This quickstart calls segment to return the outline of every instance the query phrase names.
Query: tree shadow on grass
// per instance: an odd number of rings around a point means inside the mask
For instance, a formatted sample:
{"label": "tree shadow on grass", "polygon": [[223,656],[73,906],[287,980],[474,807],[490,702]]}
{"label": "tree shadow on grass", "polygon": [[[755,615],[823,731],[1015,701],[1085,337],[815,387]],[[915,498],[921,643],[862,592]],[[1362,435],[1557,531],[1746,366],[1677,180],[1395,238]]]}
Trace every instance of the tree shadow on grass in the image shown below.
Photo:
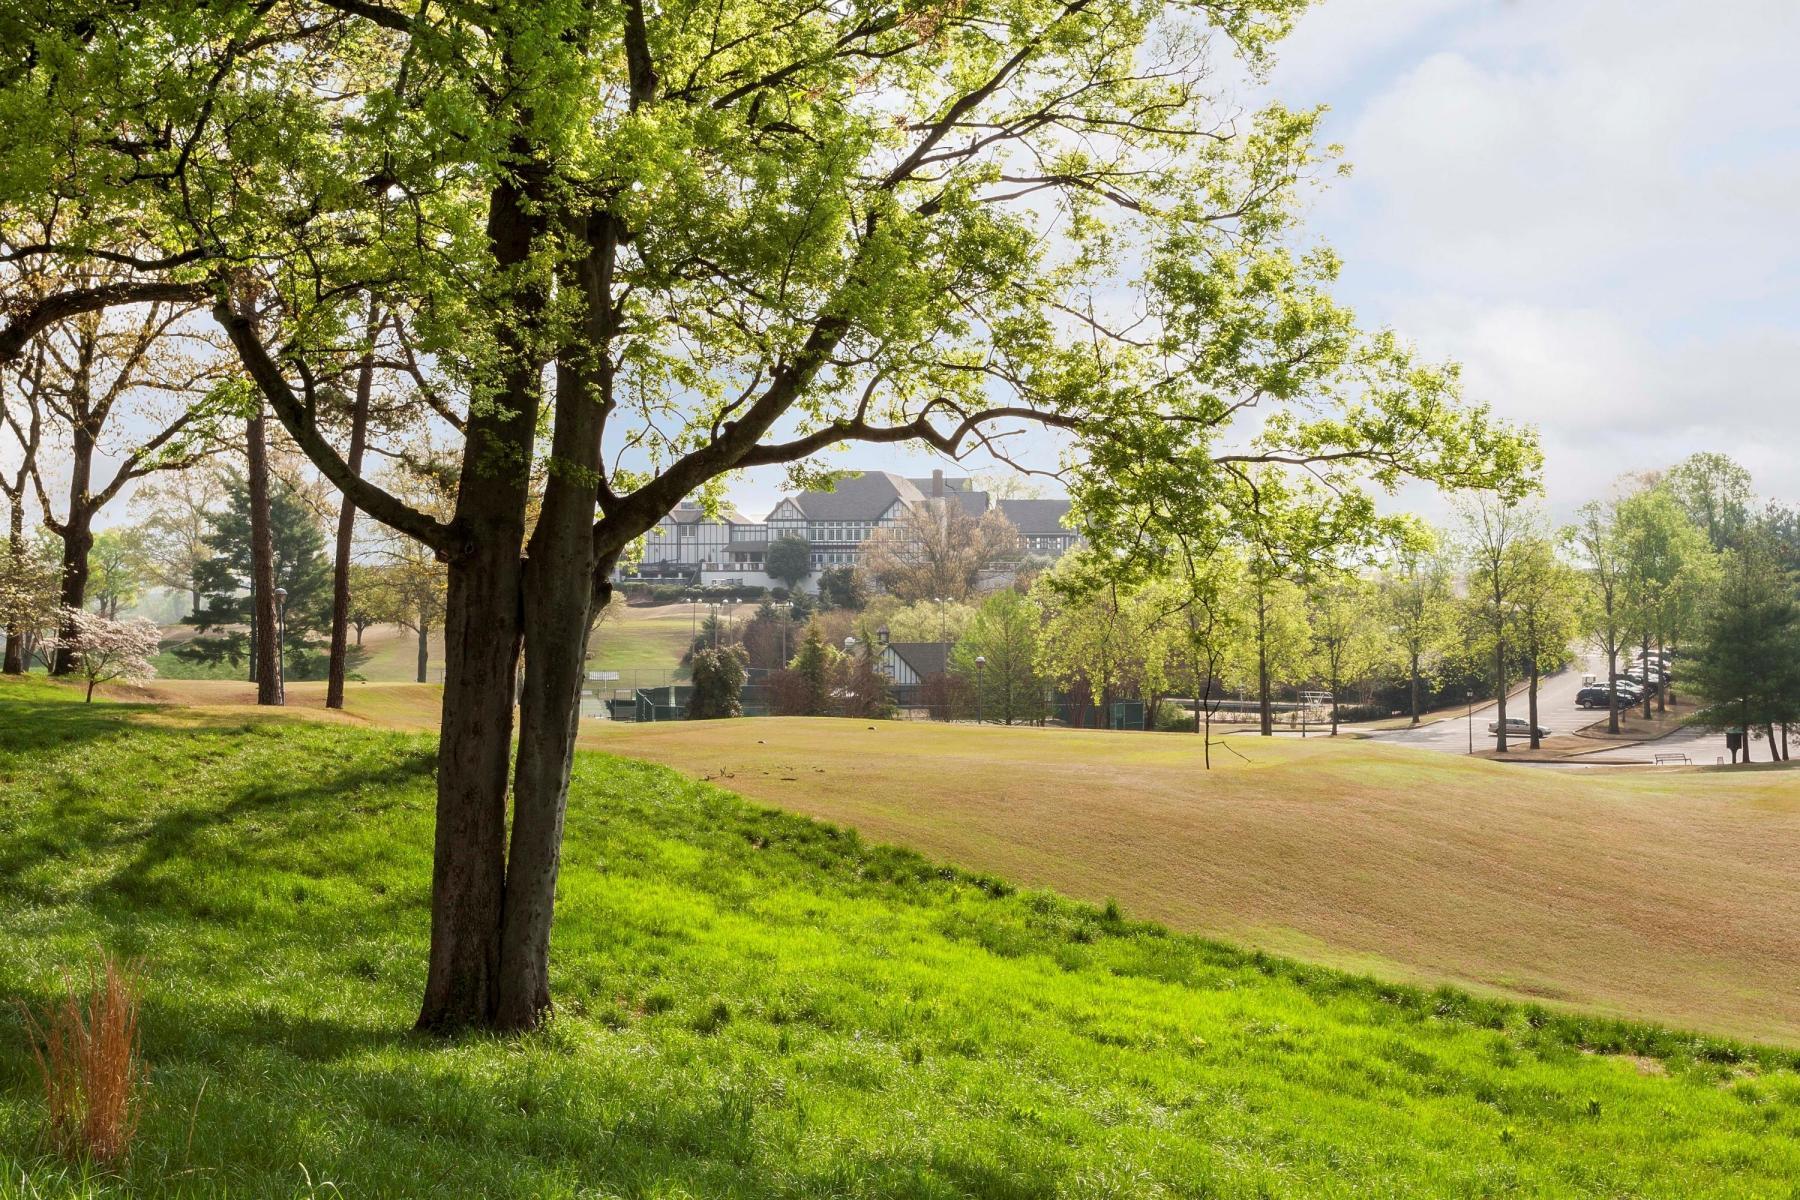
{"label": "tree shadow on grass", "polygon": [[92,705],[65,701],[43,701],[7,697],[0,701],[0,755],[63,751],[88,742],[131,735],[135,721],[155,706],[104,703]]}
{"label": "tree shadow on grass", "polygon": [[[153,876],[158,868],[174,860],[191,858],[199,837],[211,828],[234,827],[233,858],[239,870],[259,865],[286,868],[295,866],[296,841],[326,822],[344,820],[343,797],[348,793],[396,789],[431,778],[435,767],[434,756],[420,749],[375,768],[360,764],[316,779],[280,783],[265,781],[245,784],[222,805],[182,807],[158,817],[146,830],[135,830],[117,840],[140,844],[135,856],[94,887],[91,898],[98,904],[117,897],[135,908],[162,897]],[[404,799],[393,797],[370,804],[366,798],[356,806],[362,819],[404,804]]]}

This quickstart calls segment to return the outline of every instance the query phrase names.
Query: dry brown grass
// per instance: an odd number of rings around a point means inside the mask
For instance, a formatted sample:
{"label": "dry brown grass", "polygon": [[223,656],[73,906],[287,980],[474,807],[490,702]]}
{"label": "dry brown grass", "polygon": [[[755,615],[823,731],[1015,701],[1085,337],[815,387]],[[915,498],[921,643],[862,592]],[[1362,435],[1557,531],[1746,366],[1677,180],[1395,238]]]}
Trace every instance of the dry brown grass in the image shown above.
{"label": "dry brown grass", "polygon": [[1215,771],[1205,772],[1191,736],[791,719],[758,720],[583,727],[586,745],[666,763],[772,805],[854,826],[872,839],[908,845],[956,863],[1096,901],[1116,896],[1131,914],[1304,958],[1419,982],[1451,982],[1475,989],[1760,1039],[1800,1042],[1800,772],[1691,770],[1562,772],[1491,763],[1346,739],[1229,739],[1250,761],[1214,749]]}
{"label": "dry brown grass", "polygon": [[138,1050],[139,986],[135,968],[106,955],[90,971],[84,994],[70,978],[66,995],[51,1006],[41,1019],[21,1003],[46,1101],[48,1139],[65,1158],[110,1165],[128,1154],[137,1123],[144,1073]]}

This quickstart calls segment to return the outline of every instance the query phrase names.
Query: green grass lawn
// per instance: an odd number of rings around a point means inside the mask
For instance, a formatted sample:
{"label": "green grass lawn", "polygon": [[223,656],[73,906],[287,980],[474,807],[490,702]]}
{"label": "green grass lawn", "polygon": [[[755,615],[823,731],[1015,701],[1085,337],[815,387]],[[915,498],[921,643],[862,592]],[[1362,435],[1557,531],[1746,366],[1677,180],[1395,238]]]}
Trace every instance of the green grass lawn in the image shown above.
{"label": "green grass lawn", "polygon": [[711,1197],[1791,1196],[1800,1172],[1800,1083],[1793,1055],[1460,995],[1411,990],[1256,956],[959,872],[794,816],[776,814],[662,768],[587,752],[575,764],[554,956],[559,1017],[538,1036],[440,1043],[406,1033],[423,975],[433,759],[424,737],[297,721],[75,703],[62,688],[0,683],[0,993],[41,1006],[98,945],[144,962],[149,1103],[134,1156],[117,1176],[82,1171],[46,1157],[22,1020],[0,1007],[0,1194]]}

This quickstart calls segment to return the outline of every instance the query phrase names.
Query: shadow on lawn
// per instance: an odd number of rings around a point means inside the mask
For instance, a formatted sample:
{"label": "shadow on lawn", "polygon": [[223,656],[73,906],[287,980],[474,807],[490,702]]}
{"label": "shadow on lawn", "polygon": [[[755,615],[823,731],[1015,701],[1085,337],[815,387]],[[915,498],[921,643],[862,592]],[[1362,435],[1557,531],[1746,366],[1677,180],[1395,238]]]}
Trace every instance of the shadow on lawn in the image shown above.
{"label": "shadow on lawn", "polygon": [[152,706],[103,703],[90,705],[62,700],[45,701],[9,698],[0,701],[0,754],[61,751],[86,742],[130,736],[136,731],[134,719],[152,710]]}
{"label": "shadow on lawn", "polygon": [[[124,831],[113,839],[114,844],[139,844],[136,854],[93,889],[96,902],[109,895],[123,898],[132,912],[163,897],[154,876],[158,868],[175,860],[193,861],[198,837],[211,828],[234,827],[231,858],[234,871],[253,871],[260,867],[291,869],[304,850],[300,845],[325,824],[346,819],[345,795],[372,791],[378,794],[431,778],[436,763],[432,753],[418,749],[377,766],[359,764],[322,777],[302,781],[253,783],[242,787],[221,805],[180,807],[157,818],[146,828]],[[365,795],[355,807],[358,818],[372,816],[406,802],[391,795],[371,804]]]}

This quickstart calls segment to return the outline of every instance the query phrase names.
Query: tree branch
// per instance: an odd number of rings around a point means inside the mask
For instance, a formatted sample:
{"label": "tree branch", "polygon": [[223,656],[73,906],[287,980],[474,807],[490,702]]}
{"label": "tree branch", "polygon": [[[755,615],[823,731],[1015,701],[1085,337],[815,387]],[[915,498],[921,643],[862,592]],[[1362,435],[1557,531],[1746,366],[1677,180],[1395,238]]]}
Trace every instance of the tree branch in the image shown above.
{"label": "tree branch", "polygon": [[130,304],[158,301],[197,302],[207,298],[208,290],[205,284],[158,281],[135,281],[94,286],[52,295],[22,306],[0,332],[0,366],[18,360],[27,343],[45,328],[70,317]]}
{"label": "tree branch", "polygon": [[321,472],[359,509],[397,531],[411,537],[441,553],[448,554],[452,543],[450,527],[419,511],[354,472],[317,428],[316,415],[295,393],[264,346],[250,318],[234,311],[228,301],[220,300],[214,304],[214,315],[237,349],[242,362],[288,432]]}

